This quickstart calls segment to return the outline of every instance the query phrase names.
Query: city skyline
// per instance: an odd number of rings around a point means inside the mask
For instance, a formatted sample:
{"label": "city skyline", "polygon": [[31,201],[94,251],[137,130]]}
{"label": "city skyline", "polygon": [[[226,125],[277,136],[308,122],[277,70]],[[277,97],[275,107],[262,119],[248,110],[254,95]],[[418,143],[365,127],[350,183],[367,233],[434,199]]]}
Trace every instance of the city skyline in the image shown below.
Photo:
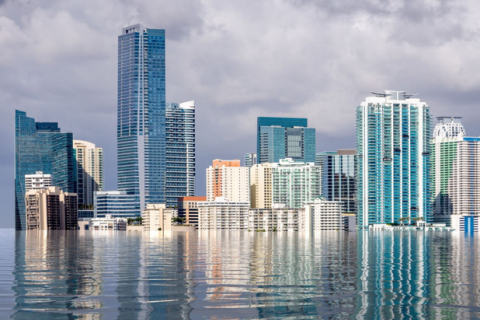
{"label": "city skyline", "polygon": [[[2,89],[3,147],[1,174],[7,177],[13,170],[13,129],[11,121],[14,108],[24,110],[38,121],[57,121],[65,132],[74,132],[74,138],[90,141],[103,148],[106,156],[106,190],[116,189],[115,150],[115,102],[116,36],[123,25],[140,21],[151,27],[167,29],[167,42],[172,44],[172,51],[166,53],[168,62],[167,73],[171,82],[166,101],[186,101],[194,98],[198,107],[203,109],[198,121],[198,150],[205,150],[199,156],[197,168],[206,168],[213,158],[241,159],[244,153],[254,151],[255,129],[253,122],[257,116],[278,116],[305,117],[309,119],[309,126],[317,129],[317,151],[353,148],[354,109],[368,91],[395,88],[421,93],[422,98],[432,106],[432,115],[452,114],[451,107],[456,106],[454,116],[470,115],[464,124],[471,136],[478,135],[473,125],[478,117],[473,107],[478,99],[476,79],[466,70],[463,75],[456,71],[469,64],[469,70],[475,70],[470,53],[472,45],[467,42],[463,55],[456,52],[457,64],[439,63],[445,52],[452,48],[452,38],[435,33],[437,27],[420,32],[419,36],[433,35],[425,44],[418,46],[418,39],[394,38],[402,45],[413,45],[412,49],[422,54],[415,57],[398,53],[382,60],[371,58],[378,64],[386,67],[367,68],[368,73],[361,73],[362,69],[352,69],[351,80],[343,82],[344,71],[355,63],[345,58],[349,53],[336,59],[323,55],[314,60],[308,51],[302,62],[296,61],[293,48],[301,48],[310,42],[306,37],[287,35],[293,44],[282,57],[284,64],[274,60],[270,65],[260,56],[250,56],[232,67],[227,48],[246,50],[263,38],[254,38],[246,42],[240,41],[250,30],[240,31],[247,22],[227,23],[224,15],[219,15],[213,23],[225,27],[219,31],[222,42],[230,35],[232,43],[216,53],[201,48],[202,43],[220,46],[210,28],[203,28],[207,17],[214,16],[215,10],[231,10],[225,7],[214,9],[207,3],[198,5],[189,12],[196,19],[190,19],[188,25],[179,25],[177,21],[183,21],[180,8],[172,7],[173,14],[160,25],[147,12],[146,6],[141,4],[135,16],[107,18],[107,9],[99,10],[98,16],[85,16],[93,22],[91,27],[82,26],[82,15],[66,5],[56,9],[41,3],[36,6],[43,9],[35,12],[20,4],[1,2],[0,12],[10,24],[5,24],[0,39],[14,52],[18,45],[5,35],[12,34],[21,46],[39,36],[34,30],[63,29],[53,37],[41,42],[45,50],[21,50],[26,53],[15,56],[6,50],[7,59],[1,65],[6,82]],[[409,6],[390,9],[400,14],[388,25],[377,49],[384,53],[391,43],[387,35],[395,35],[395,23],[408,19],[400,13],[412,13]],[[7,204],[4,216],[12,227],[12,182],[6,180],[0,187],[6,196],[3,202]],[[424,10],[435,13],[426,18],[441,22],[443,18],[462,15],[449,6],[443,13],[433,7]],[[335,8],[328,7],[307,13],[304,26],[314,26],[314,20],[323,12],[335,12]],[[328,76],[321,79],[331,79],[332,88],[323,86],[306,70],[328,71]],[[283,16],[287,8],[293,18],[305,11],[288,3],[274,6]],[[371,32],[351,27],[344,30],[346,36],[359,32],[358,43],[369,40]],[[53,55],[49,50],[64,41],[66,36],[76,34],[87,40],[69,42]],[[469,20],[479,8],[469,7],[471,14],[467,15],[461,28],[456,30],[462,35],[470,31]],[[234,94],[237,86],[228,87],[232,76],[241,80],[248,94]],[[352,15],[364,8],[354,7],[348,12],[337,12],[338,23],[331,19],[323,23],[331,24],[340,23],[342,15]],[[56,73],[54,81],[48,81],[53,60],[67,75]],[[413,62],[416,67],[398,69],[385,66],[394,65],[396,61]],[[244,81],[250,79],[274,80],[280,77],[291,80],[277,82],[265,81],[270,87],[261,87],[257,81]],[[215,81],[191,82],[203,77],[208,72],[216,72]],[[197,180],[197,194],[201,194],[205,184],[201,173]],[[211,129],[228,134],[218,136],[212,141],[207,137]],[[194,29],[199,23],[204,33],[195,38]],[[340,44],[327,49],[328,53],[340,53]],[[372,66],[373,61],[360,54],[358,58]],[[361,53],[362,47],[353,43],[353,53]],[[273,44],[283,43],[284,37],[275,36]],[[29,51],[37,53],[36,59],[26,59]],[[246,7],[236,4],[233,8],[246,13]],[[261,4],[251,4],[253,8],[265,12]],[[335,70],[335,61],[348,67]],[[285,74],[277,70],[280,65],[288,67]],[[257,66],[264,64],[260,74],[253,72]],[[17,18],[18,12],[24,13],[24,23]],[[354,16],[356,25],[362,26],[360,17]],[[366,16],[376,16],[367,6]],[[309,51],[318,54],[321,50],[315,46]],[[55,25],[69,25],[69,28],[55,28]],[[278,45],[273,45],[273,52],[280,52]],[[387,69],[390,77],[386,78],[382,75]],[[444,44],[443,50],[437,50],[439,43]],[[288,87],[293,93],[286,97]],[[325,42],[334,39],[323,36]],[[386,19],[386,15],[381,13],[379,18]],[[19,68],[23,61],[27,68]],[[245,71],[239,68],[245,63]],[[197,70],[188,67],[201,66]],[[303,83],[300,89],[295,83]],[[49,32],[40,32],[44,37]],[[33,21],[40,23],[34,27]],[[222,71],[230,70],[229,75]]]}

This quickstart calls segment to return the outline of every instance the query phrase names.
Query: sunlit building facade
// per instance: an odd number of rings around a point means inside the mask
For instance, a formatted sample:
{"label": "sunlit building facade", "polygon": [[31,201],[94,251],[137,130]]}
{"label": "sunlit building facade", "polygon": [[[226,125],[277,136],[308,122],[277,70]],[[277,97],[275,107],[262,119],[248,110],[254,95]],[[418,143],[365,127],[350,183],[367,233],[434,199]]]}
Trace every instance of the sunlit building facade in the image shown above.
{"label": "sunlit building facade", "polygon": [[249,171],[249,167],[240,167],[240,160],[223,160],[217,159],[212,161],[212,166],[206,169],[206,173],[207,201],[213,201],[218,197],[222,197],[231,201],[250,202]]}
{"label": "sunlit building facade", "polygon": [[94,199],[94,191],[103,191],[104,185],[103,156],[103,149],[94,145],[93,143],[81,140],[73,140],[74,155],[76,162],[76,174],[77,178],[76,181],[77,187],[76,187],[78,198],[78,204],[83,208],[88,208],[93,209]]}

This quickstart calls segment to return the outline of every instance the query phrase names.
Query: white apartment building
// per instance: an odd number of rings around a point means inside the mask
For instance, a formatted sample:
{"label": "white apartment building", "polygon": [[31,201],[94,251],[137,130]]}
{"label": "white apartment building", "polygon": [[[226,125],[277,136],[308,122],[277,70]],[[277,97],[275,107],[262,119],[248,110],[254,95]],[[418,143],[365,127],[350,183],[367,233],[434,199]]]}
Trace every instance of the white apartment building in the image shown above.
{"label": "white apartment building", "polygon": [[240,167],[240,160],[221,160],[217,159],[213,161],[213,165],[206,169],[207,201],[213,201],[218,197],[222,197],[235,202],[250,202],[249,167]]}
{"label": "white apartment building", "polygon": [[313,201],[321,195],[321,168],[317,166],[313,163],[295,162],[290,158],[279,160],[279,164],[272,164],[272,203],[279,204],[283,204],[287,207],[292,208],[301,208],[308,202]]}
{"label": "white apartment building", "polygon": [[222,197],[217,197],[214,201],[198,202],[198,217],[199,229],[206,229],[215,230],[222,229],[239,230],[248,229],[248,221],[249,201],[230,201]]}
{"label": "white apartment building", "polygon": [[144,231],[171,231],[173,213],[173,209],[166,209],[166,204],[147,204],[146,209],[142,211],[142,224],[144,228]]}
{"label": "white apartment building", "polygon": [[126,231],[127,227],[127,219],[123,218],[115,218],[110,215],[107,215],[103,218],[94,218],[90,220],[89,225],[89,230],[104,231],[114,231],[112,230],[121,231]]}
{"label": "white apartment building", "polygon": [[52,178],[51,174],[45,174],[41,171],[38,171],[34,174],[29,174],[25,175],[25,192],[27,192],[31,190],[36,190],[45,189],[51,186],[52,182]]}
{"label": "white apartment building", "polygon": [[104,187],[103,156],[103,149],[95,146],[93,143],[81,140],[73,140],[73,146],[76,160],[77,182],[77,187],[78,201],[79,205],[88,206],[93,206],[94,202],[94,192],[99,191],[103,191]]}
{"label": "white apartment building", "polygon": [[304,216],[304,208],[287,208],[283,205],[273,205],[273,208],[252,208],[249,210],[248,223],[248,229],[252,231],[258,230],[273,231],[299,231],[300,227],[300,222],[299,224],[300,216]]}
{"label": "white apartment building", "polygon": [[345,228],[343,214],[343,202],[337,201],[328,201],[322,198],[318,198],[311,202],[305,203],[305,208],[304,215],[301,216],[300,226],[307,233],[311,233],[315,231],[334,230],[344,230]]}
{"label": "white apartment building", "polygon": [[250,169],[250,186],[251,208],[272,208],[272,168],[277,164],[270,163],[254,164]]}

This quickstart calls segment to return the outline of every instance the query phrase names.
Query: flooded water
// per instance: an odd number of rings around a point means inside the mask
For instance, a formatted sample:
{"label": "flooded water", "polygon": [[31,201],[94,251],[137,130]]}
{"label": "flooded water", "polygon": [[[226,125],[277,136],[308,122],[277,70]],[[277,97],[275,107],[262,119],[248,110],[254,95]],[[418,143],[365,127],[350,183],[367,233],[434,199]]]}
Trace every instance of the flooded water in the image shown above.
{"label": "flooded water", "polygon": [[476,319],[480,317],[480,250],[478,238],[468,238],[461,234],[412,231],[356,233],[326,232],[310,238],[297,233],[261,233],[228,231],[185,233],[164,235],[136,232],[18,232],[4,228],[0,233],[0,319],[279,319]]}

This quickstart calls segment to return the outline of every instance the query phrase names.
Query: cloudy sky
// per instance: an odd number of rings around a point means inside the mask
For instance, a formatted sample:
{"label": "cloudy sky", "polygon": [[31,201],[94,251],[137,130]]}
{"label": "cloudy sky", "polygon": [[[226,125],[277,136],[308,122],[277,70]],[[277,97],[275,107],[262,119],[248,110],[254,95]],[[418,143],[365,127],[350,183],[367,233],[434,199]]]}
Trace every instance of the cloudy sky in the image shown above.
{"label": "cloudy sky", "polygon": [[317,151],[355,147],[355,108],[370,92],[386,89],[403,90],[416,94],[430,105],[433,114],[463,116],[468,135],[480,136],[479,120],[480,82],[480,5],[479,1],[421,0],[316,0],[233,0],[177,1],[141,0],[0,0],[0,181],[1,227],[14,227],[14,109],[24,110],[38,121],[57,121],[63,131],[74,132],[74,138],[91,141],[105,149],[106,189],[116,189],[116,114],[117,38],[123,26],[140,22],[151,28],[165,28],[167,36],[167,102],[195,101],[197,112],[197,188],[199,196],[205,192],[205,169],[214,158],[243,159],[244,152],[255,152],[256,116],[309,117],[309,126],[317,128]]}

